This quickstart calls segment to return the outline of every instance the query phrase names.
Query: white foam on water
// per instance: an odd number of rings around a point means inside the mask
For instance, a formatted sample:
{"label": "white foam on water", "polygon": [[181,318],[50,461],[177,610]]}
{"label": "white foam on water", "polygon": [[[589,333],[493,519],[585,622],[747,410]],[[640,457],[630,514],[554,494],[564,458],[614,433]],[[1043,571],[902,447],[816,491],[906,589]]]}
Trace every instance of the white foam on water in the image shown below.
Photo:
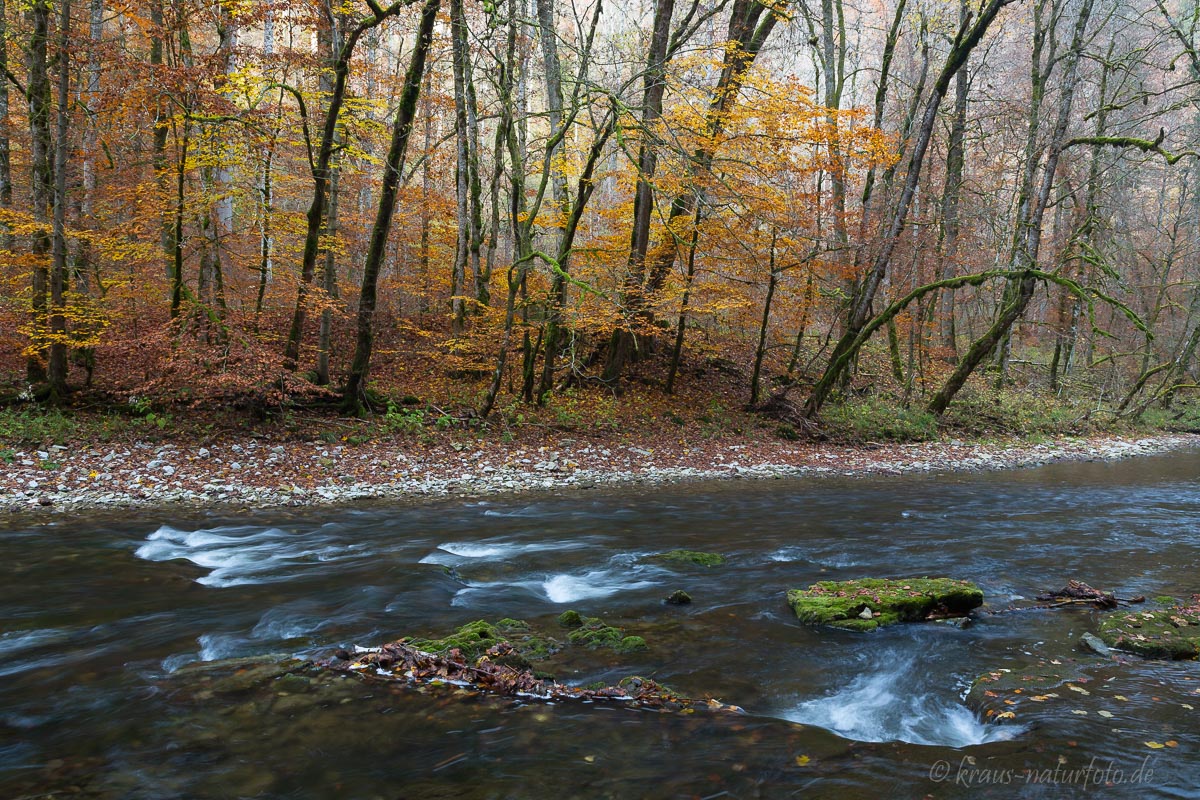
{"label": "white foam on water", "polygon": [[628,569],[602,569],[576,573],[561,573],[539,576],[522,580],[470,583],[464,588],[457,591],[451,602],[452,606],[461,607],[470,606],[476,598],[500,591],[517,590],[548,601],[554,604],[563,604],[611,596],[621,592],[629,591],[655,586],[657,582],[631,576]]}
{"label": "white foam on water", "polygon": [[184,531],[164,525],[149,535],[146,540],[135,552],[136,557],[159,562],[182,559],[212,571],[197,580],[200,584],[216,587],[225,587],[281,580],[294,576],[297,567],[305,564],[338,561],[367,554],[361,544],[343,545],[329,542],[327,532],[292,533],[276,528],[235,527]]}
{"label": "white foam on water", "polygon": [[251,631],[251,638],[262,640],[288,640],[306,637],[328,624],[331,619],[308,616],[281,609],[273,609],[266,612]]}
{"label": "white foam on water", "polygon": [[1024,731],[1020,726],[990,724],[983,722],[965,706],[936,696],[928,692],[914,691],[904,686],[904,679],[912,675],[916,666],[913,660],[901,657],[854,679],[846,686],[823,697],[805,701],[780,715],[791,721],[825,728],[849,739],[867,742],[900,741],[915,744],[960,747],[1013,739]]}
{"label": "white foam on water", "polygon": [[245,644],[245,640],[232,634],[204,634],[198,637],[197,641],[200,646],[199,655],[199,661],[215,661],[238,656]]}
{"label": "white foam on water", "polygon": [[438,545],[436,550],[420,559],[419,563],[449,566],[461,564],[466,560],[484,559],[489,560],[503,560],[527,553],[580,548],[584,544],[577,542],[522,543],[500,540],[479,542],[448,542]]}
{"label": "white foam on water", "polygon": [[0,633],[0,659],[2,659],[45,644],[60,641],[66,638],[68,634],[64,631],[56,629],[36,629],[25,631],[12,631]]}
{"label": "white foam on water", "polygon": [[609,570],[595,570],[580,574],[560,574],[552,576],[543,582],[541,588],[550,602],[558,604],[572,603],[581,600],[608,597],[619,592],[639,589],[653,586],[655,582],[642,580],[631,580]]}

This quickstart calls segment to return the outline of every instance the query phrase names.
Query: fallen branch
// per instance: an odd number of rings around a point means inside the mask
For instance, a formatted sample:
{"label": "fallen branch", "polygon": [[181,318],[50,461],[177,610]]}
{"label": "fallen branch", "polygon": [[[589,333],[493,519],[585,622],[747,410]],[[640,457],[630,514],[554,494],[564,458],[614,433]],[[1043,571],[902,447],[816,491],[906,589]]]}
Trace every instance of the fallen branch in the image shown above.
{"label": "fallen branch", "polygon": [[507,642],[498,642],[474,663],[468,663],[459,649],[452,649],[443,655],[426,652],[398,640],[371,650],[360,650],[353,658],[346,651],[338,651],[334,659],[318,663],[329,669],[356,674],[366,680],[400,681],[422,684],[450,683],[470,686],[488,693],[547,701],[621,701],[634,707],[666,711],[703,708],[715,711],[742,713],[742,709],[713,699],[699,700],[680,697],[654,681],[638,677],[626,678],[620,685],[591,689],[568,686],[555,681],[537,678],[532,671],[502,663],[515,654],[515,648]]}

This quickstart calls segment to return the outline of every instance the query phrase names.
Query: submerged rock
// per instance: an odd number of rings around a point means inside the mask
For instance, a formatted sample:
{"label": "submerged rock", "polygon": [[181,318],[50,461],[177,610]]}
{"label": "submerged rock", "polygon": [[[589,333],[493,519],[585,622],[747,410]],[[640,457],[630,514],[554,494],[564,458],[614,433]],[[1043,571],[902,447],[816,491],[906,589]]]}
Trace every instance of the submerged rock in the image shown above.
{"label": "submerged rock", "polygon": [[971,582],[942,578],[922,578],[905,580],[865,579],[839,582],[827,581],[814,584],[807,589],[794,589],[787,592],[788,603],[802,622],[814,625],[826,625],[860,631],[868,631],[890,624],[925,620],[929,618],[963,616],[983,603],[983,592]]}
{"label": "submerged rock", "polygon": [[659,559],[671,561],[692,563],[699,566],[712,567],[723,565],[726,561],[725,557],[719,554],[696,551],[677,549],[658,554],[652,557]]}
{"label": "submerged rock", "polygon": [[667,604],[680,605],[690,604],[692,600],[691,596],[686,591],[680,590],[676,590],[664,599]]}
{"label": "submerged rock", "polygon": [[1083,633],[1080,638],[1080,642],[1082,646],[1096,654],[1105,657],[1111,656],[1112,652],[1110,648],[1098,637],[1091,633]]}
{"label": "submerged rock", "polygon": [[1101,620],[1098,635],[1099,639],[1110,647],[1150,658],[1177,660],[1196,659],[1200,654],[1200,596],[1194,596],[1191,605],[1175,605],[1168,607],[1107,615]]}

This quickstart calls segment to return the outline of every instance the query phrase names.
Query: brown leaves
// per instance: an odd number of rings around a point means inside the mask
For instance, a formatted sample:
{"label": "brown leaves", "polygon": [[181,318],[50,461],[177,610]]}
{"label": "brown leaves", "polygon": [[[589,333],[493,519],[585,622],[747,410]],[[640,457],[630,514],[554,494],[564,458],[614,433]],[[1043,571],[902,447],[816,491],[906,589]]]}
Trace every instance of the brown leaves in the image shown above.
{"label": "brown leaves", "polygon": [[501,641],[489,648],[474,664],[468,663],[459,649],[452,649],[443,656],[425,652],[400,641],[384,644],[376,651],[362,654],[357,661],[334,660],[321,664],[326,668],[354,673],[367,680],[401,681],[424,684],[450,683],[470,686],[496,695],[525,697],[544,700],[621,701],[642,708],[690,713],[698,709],[741,713],[741,708],[712,699],[698,700],[680,697],[654,681],[644,678],[628,678],[621,685],[590,689],[579,688],[537,678],[532,671],[497,663],[515,650],[511,644]]}

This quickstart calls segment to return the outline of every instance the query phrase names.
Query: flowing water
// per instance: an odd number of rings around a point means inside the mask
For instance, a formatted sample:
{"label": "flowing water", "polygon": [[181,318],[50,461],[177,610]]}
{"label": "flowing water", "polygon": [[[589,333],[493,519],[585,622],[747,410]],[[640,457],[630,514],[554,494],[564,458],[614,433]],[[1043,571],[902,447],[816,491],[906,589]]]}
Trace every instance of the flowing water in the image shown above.
{"label": "flowing water", "polygon": [[[940,624],[904,625],[864,634],[799,626],[784,601],[785,590],[826,579],[944,575],[976,581],[997,609],[1078,578],[1129,597],[1200,593],[1200,454],[1192,452],[1120,462],[1061,465],[1000,473],[738,482],[408,505],[173,513],[161,511],[0,520],[0,797],[207,798],[353,798],[1200,797],[1200,668],[1194,663],[1140,661],[1114,666],[1079,649],[1079,635],[1096,628],[1098,612],[1081,608],[984,614],[967,630]],[[199,662],[276,653],[324,657],[337,647],[376,644],[403,634],[437,635],[474,619],[522,618],[553,631],[557,615],[570,607],[647,637],[649,650],[622,657],[602,650],[570,660],[560,679],[579,684],[645,674],[687,696],[720,698],[747,713],[659,713],[612,704],[546,703],[484,696],[461,688],[415,688],[342,681],[337,695],[311,696],[272,692],[231,696],[191,690]],[[996,725],[966,698],[971,683],[983,672],[1020,668],[1041,659],[1076,665],[1083,677],[1056,702],[1022,705],[1016,718]],[[649,558],[673,548],[721,552],[728,564],[710,569]],[[675,588],[693,595],[688,607],[662,603]]]}

